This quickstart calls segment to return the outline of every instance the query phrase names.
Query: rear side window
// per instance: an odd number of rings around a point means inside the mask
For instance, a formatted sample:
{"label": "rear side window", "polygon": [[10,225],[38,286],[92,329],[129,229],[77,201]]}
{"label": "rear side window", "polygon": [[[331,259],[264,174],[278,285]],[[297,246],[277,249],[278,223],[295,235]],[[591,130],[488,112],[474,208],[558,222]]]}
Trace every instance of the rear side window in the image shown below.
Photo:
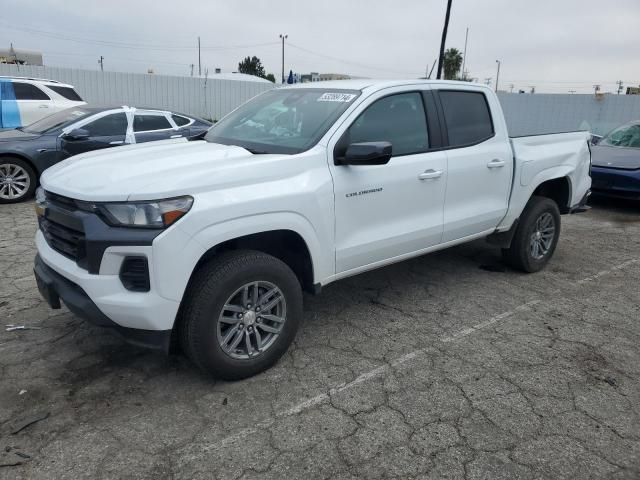
{"label": "rear side window", "polygon": [[175,122],[177,126],[183,126],[189,123],[191,121],[188,118],[177,115],[172,115],[172,118],[174,122]]}
{"label": "rear side window", "polygon": [[127,118],[125,113],[117,113],[102,117],[82,127],[80,127],[88,131],[90,136],[125,136],[127,127]]}
{"label": "rear side window", "polygon": [[460,91],[440,91],[439,94],[444,112],[445,122],[447,128],[450,147],[457,147],[480,143],[494,135],[494,130],[490,110],[485,96],[482,92]]}
{"label": "rear side window", "polygon": [[32,84],[20,82],[13,82],[14,91],[16,100],[50,100],[50,98],[40,89],[36,86]]}
{"label": "rear side window", "polygon": [[134,132],[140,132],[158,130],[167,129],[172,128],[169,122],[165,116],[159,115],[140,115],[136,114],[134,118]]}
{"label": "rear side window", "polygon": [[379,99],[370,105],[355,121],[348,130],[348,143],[387,141],[391,143],[393,156],[404,155],[423,152],[428,149],[428,138],[426,118],[421,94],[416,92],[393,95]]}
{"label": "rear side window", "polygon": [[73,88],[67,87],[48,85],[48,89],[49,88],[66,99],[73,101],[83,101],[81,97],[78,94]]}

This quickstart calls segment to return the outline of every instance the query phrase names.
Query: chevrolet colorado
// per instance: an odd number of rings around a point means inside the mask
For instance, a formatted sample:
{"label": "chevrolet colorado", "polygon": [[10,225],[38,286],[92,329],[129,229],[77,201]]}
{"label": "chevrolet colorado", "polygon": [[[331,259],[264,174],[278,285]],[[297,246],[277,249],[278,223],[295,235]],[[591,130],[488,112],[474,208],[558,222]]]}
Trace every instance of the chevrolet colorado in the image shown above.
{"label": "chevrolet colorado", "polygon": [[528,273],[542,269],[554,253],[560,232],[560,214],[584,210],[591,184],[589,138],[586,132],[510,138],[497,96],[486,86],[446,81],[388,81],[354,80],[271,89],[236,109],[211,128],[203,141],[169,140],[77,155],[44,171],[36,201],[39,224],[34,272],[41,294],[53,308],[60,308],[60,299],[73,312],[97,324],[114,328],[132,343],[167,351],[178,346],[202,369],[219,378],[238,379],[258,373],[275,363],[292,341],[303,317],[302,290],[318,293],[324,285],[355,274],[482,237],[502,248],[506,262]]}

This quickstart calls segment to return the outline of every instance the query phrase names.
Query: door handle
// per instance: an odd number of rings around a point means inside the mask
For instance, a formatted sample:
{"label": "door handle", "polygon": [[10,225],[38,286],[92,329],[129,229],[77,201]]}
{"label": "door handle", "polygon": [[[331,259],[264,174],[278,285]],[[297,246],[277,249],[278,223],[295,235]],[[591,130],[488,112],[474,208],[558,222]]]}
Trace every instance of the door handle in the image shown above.
{"label": "door handle", "polygon": [[180,138],[183,136],[180,134],[176,134],[178,135],[174,135],[170,136],[171,139],[176,138]]}
{"label": "door handle", "polygon": [[441,171],[437,171],[433,169],[429,169],[424,172],[418,175],[418,180],[436,179],[442,176],[443,172]]}
{"label": "door handle", "polygon": [[504,166],[505,166],[505,161],[504,161],[497,159],[492,159],[487,165],[488,168],[500,168]]}
{"label": "door handle", "polygon": [[112,145],[120,145],[124,143],[124,141],[113,141],[108,144]]}

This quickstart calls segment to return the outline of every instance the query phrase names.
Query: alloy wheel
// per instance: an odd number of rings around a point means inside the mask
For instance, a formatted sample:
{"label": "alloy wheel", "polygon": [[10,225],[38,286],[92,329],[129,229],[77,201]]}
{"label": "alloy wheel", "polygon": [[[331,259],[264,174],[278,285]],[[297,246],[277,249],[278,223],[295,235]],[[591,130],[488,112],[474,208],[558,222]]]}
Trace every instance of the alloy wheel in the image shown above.
{"label": "alloy wheel", "polygon": [[19,165],[8,163],[0,164],[0,198],[7,200],[14,200],[23,197],[29,189],[31,182],[30,176],[26,170]]}
{"label": "alloy wheel", "polygon": [[545,212],[538,217],[535,223],[534,230],[531,235],[530,240],[530,254],[535,260],[539,260],[548,254],[551,248],[555,234],[556,229],[555,220],[552,214]]}
{"label": "alloy wheel", "polygon": [[226,354],[235,359],[253,359],[264,353],[273,345],[283,328],[286,318],[286,301],[283,293],[277,286],[270,282],[264,281],[255,281],[246,284],[235,291],[227,300],[218,319],[217,330],[217,339],[221,348]]}

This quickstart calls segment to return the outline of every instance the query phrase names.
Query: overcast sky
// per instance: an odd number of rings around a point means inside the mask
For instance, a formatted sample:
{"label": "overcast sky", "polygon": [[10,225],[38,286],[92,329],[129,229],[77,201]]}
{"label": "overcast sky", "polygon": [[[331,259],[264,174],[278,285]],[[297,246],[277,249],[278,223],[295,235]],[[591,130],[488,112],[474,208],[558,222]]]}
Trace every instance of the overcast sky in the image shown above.
{"label": "overcast sky", "polygon": [[[281,66],[280,32],[288,34],[285,50],[285,69],[300,73],[312,71],[341,73],[374,78],[412,78],[423,76],[427,67],[437,58],[447,0],[324,0],[315,2],[296,0],[128,0],[93,1],[81,0],[0,0],[0,48],[7,48],[12,41],[15,47],[43,51],[46,65],[98,69],[98,57],[103,54],[105,70],[139,72],[152,68],[156,73],[188,75],[193,62],[197,73],[197,36],[201,36],[203,69],[220,67],[225,72],[236,71],[239,60],[248,55],[258,55],[267,70],[279,77]],[[497,59],[501,60],[500,88],[505,90],[535,87],[537,92],[593,92],[593,84],[601,84],[603,91],[615,91],[617,79],[628,85],[640,85],[640,0],[595,1],[591,0],[454,0],[446,47],[464,49],[465,29],[469,27],[466,67],[470,75],[483,82],[489,77],[495,83]]]}

